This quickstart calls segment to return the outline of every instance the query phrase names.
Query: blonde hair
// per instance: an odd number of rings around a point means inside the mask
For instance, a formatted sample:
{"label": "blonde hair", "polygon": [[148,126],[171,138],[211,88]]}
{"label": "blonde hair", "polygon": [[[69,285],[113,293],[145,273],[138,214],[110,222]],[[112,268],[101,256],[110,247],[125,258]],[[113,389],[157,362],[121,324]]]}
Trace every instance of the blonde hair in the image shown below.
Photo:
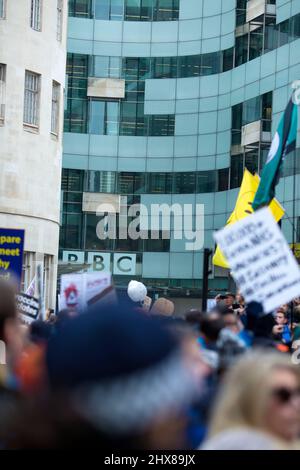
{"label": "blonde hair", "polygon": [[290,370],[297,378],[300,386],[300,372],[298,368],[292,364],[290,356],[286,356],[281,353],[261,351],[251,352],[242,358],[226,375],[212,416],[210,428],[210,436],[213,436],[223,431],[235,428],[247,427],[248,428],[264,429],[264,416],[270,392],[270,378],[274,370],[279,369]]}

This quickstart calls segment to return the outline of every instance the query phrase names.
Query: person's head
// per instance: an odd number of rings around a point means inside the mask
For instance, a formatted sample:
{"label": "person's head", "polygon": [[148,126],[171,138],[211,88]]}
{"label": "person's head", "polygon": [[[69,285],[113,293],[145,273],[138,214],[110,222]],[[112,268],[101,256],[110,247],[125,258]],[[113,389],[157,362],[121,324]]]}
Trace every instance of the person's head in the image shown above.
{"label": "person's head", "polygon": [[51,317],[54,313],[54,309],[48,308],[45,313],[45,317],[46,321],[50,321]]}
{"label": "person's head", "polygon": [[13,285],[3,281],[0,281],[0,340],[4,342],[6,346],[7,362],[9,366],[13,366],[22,351],[24,342],[24,332],[18,317],[15,298],[16,291]]}
{"label": "person's head", "polygon": [[[46,358],[46,364],[49,387],[49,400],[46,404],[46,415],[40,424],[47,436],[46,443],[39,442],[40,446],[64,448],[71,446],[116,448],[161,449],[178,449],[185,445],[186,421],[185,417],[186,409],[199,386],[195,374],[195,362],[190,348],[180,342],[163,324],[160,318],[143,315],[120,306],[118,310],[109,308],[99,311],[95,305],[92,311],[70,320],[49,340]],[[27,428],[25,436],[21,436],[25,445],[29,445],[30,439]]]}
{"label": "person's head", "polygon": [[288,322],[287,316],[284,310],[279,308],[275,314],[275,320],[277,325],[282,325],[282,326],[287,324]]}
{"label": "person's head", "polygon": [[293,322],[297,324],[299,324],[300,322],[300,305],[298,305],[294,307],[293,316]]}
{"label": "person's head", "polygon": [[174,303],[171,301],[165,298],[161,297],[156,300],[153,305],[150,311],[150,313],[156,315],[171,316],[174,314],[175,308]]}
{"label": "person's head", "polygon": [[227,307],[232,307],[233,303],[234,305],[235,299],[235,294],[234,294],[230,292],[229,292],[227,293],[226,294],[225,303]]}
{"label": "person's head", "polygon": [[237,334],[240,332],[240,323],[238,318],[234,313],[228,312],[223,315],[223,316],[225,327],[229,329],[234,333]]}
{"label": "person's head", "polygon": [[286,314],[287,314],[289,310],[289,306],[288,304],[284,304],[280,306],[280,310],[284,312]]}
{"label": "person's head", "polygon": [[52,332],[52,328],[50,323],[39,320],[35,320],[37,321],[32,322],[29,328],[29,337],[31,341],[32,342],[38,344],[43,343],[41,344],[46,343],[50,339]]}
{"label": "person's head", "polygon": [[201,321],[201,328],[200,326],[201,335],[207,343],[215,343],[219,336],[220,331],[224,328],[224,320],[219,312],[211,312],[210,313],[206,313]]}
{"label": "person's head", "polygon": [[195,309],[190,309],[184,314],[184,318],[187,323],[193,327],[198,330],[200,329],[201,323],[202,320],[205,315],[201,310]]}
{"label": "person's head", "polygon": [[241,293],[239,292],[238,292],[235,297],[235,299],[236,303],[240,304],[242,306],[246,305],[245,304],[245,300]]}
{"label": "person's head", "polygon": [[215,407],[210,427],[211,436],[227,430],[239,428],[250,428],[264,431],[279,439],[287,441],[293,441],[299,437],[300,429],[300,369],[293,365],[289,357],[276,352],[261,350],[249,354],[243,358],[228,372]]}

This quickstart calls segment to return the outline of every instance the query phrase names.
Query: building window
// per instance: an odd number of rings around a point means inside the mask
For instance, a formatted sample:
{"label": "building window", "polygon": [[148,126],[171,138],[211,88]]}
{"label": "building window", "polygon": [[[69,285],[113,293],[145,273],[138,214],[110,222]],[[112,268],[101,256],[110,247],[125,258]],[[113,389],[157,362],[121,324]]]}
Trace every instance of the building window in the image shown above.
{"label": "building window", "polygon": [[86,183],[86,189],[88,192],[107,193],[116,193],[116,173],[109,171],[98,171],[90,170],[88,173]]}
{"label": "building window", "polygon": [[41,16],[42,4],[42,0],[31,0],[31,17],[30,24],[31,28],[37,31],[41,31]]}
{"label": "building window", "polygon": [[63,0],[57,0],[57,40],[60,42],[62,39],[63,21]]}
{"label": "building window", "polygon": [[6,15],[6,0],[0,0],[0,19],[5,19]]}
{"label": "building window", "polygon": [[29,71],[25,71],[25,82],[24,105],[24,116],[23,118],[24,124],[32,126],[38,127],[39,123],[39,114],[40,92],[40,84],[41,76],[38,74]]}
{"label": "building window", "polygon": [[6,65],[2,64],[0,64],[0,123],[1,125],[4,121],[5,117],[5,103],[6,85]]}
{"label": "building window", "polygon": [[154,0],[153,16],[153,20],[156,21],[170,21],[178,19],[179,15],[179,0]]}
{"label": "building window", "polygon": [[91,100],[90,104],[90,108],[89,133],[93,134],[104,135],[118,135],[119,123],[119,102],[115,101],[107,102],[109,101]]}
{"label": "building window", "polygon": [[90,56],[89,67],[89,77],[108,78],[120,78],[121,74],[121,57],[97,56]]}
{"label": "building window", "polygon": [[59,114],[60,94],[60,84],[54,81],[53,80],[52,91],[52,103],[51,124],[51,133],[55,134],[57,135],[59,131]]}
{"label": "building window", "polygon": [[124,16],[124,0],[95,0],[95,9],[94,14],[96,19],[107,20],[122,21]]}
{"label": "building window", "polygon": [[247,0],[237,0],[236,15],[236,26],[238,26],[242,25],[246,23],[247,2]]}
{"label": "building window", "polygon": [[67,102],[67,108],[65,114],[65,132],[86,133],[87,131],[87,121],[88,101],[87,94],[88,72],[88,56],[80,54],[68,54],[67,61],[67,75],[68,79]]}
{"label": "building window", "polygon": [[92,16],[92,0],[69,0],[69,16],[74,17],[91,18]]}

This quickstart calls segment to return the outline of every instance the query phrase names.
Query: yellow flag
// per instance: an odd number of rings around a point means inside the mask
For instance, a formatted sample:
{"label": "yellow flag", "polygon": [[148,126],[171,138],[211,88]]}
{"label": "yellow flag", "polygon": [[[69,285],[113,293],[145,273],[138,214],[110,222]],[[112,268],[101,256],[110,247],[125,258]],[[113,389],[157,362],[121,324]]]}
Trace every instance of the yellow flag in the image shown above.
{"label": "yellow flag", "polygon": [[[235,208],[227,221],[226,225],[229,225],[241,220],[254,212],[252,208],[252,203],[259,185],[260,179],[258,175],[253,175],[246,169],[245,169],[243,178]],[[282,218],[285,212],[279,202],[274,198],[269,205],[269,207],[277,223]],[[225,268],[229,268],[227,261],[218,245],[213,258],[213,264]]]}

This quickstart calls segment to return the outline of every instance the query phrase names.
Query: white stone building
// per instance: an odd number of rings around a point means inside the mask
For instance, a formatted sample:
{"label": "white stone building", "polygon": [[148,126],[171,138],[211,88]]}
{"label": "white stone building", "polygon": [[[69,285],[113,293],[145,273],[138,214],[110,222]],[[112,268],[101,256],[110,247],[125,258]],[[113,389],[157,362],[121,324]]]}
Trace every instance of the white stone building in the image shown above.
{"label": "white stone building", "polygon": [[36,273],[37,264],[41,263],[44,271],[45,289],[45,302],[47,307],[54,307],[55,301],[60,212],[60,193],[63,117],[63,102],[65,79],[67,21],[67,0],[0,0],[0,227],[25,229],[25,247],[23,281],[23,290],[27,287]]}

